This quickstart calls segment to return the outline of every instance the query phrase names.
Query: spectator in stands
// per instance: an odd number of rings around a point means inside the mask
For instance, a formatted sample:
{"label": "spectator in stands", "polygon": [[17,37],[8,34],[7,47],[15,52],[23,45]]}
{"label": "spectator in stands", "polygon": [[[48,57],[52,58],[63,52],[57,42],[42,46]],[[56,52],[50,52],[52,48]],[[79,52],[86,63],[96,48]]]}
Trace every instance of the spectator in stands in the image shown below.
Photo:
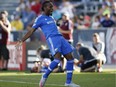
{"label": "spectator in stands", "polygon": [[12,30],[17,31],[22,31],[24,29],[23,22],[21,20],[19,15],[15,15],[13,22],[12,20],[11,23]]}
{"label": "spectator in stands", "polygon": [[115,24],[114,23],[114,27],[116,27],[116,13],[113,13],[112,16],[112,20],[113,20]]}
{"label": "spectator in stands", "polygon": [[25,11],[24,9],[21,13],[21,18],[23,22],[24,26],[24,29],[27,28],[28,25],[33,24],[33,20],[35,19],[36,15],[37,14],[33,11],[31,9],[29,6],[26,6]]}
{"label": "spectator in stands", "polygon": [[31,10],[35,12],[37,16],[38,15],[41,13],[41,5],[40,0],[34,0],[34,2],[35,3],[31,4]]}
{"label": "spectator in stands", "polygon": [[9,69],[8,68],[9,52],[9,50],[7,48],[7,43],[8,39],[9,35],[8,37],[10,30],[11,30],[7,21],[7,18],[5,13],[4,12],[0,12],[0,65],[1,65],[0,69],[5,70]]}
{"label": "spectator in stands", "polygon": [[[92,49],[89,48],[91,47],[87,47],[83,46],[83,44],[79,42],[76,44],[76,48],[79,55],[79,60],[74,62],[75,64],[76,65],[81,67],[81,72],[95,72],[96,67],[97,63],[97,59],[92,55],[96,53],[96,52]],[[91,52],[95,52],[95,53],[93,53]]]}
{"label": "spectator in stands", "polygon": [[19,4],[16,9],[17,10],[13,12],[19,15],[21,15],[23,13],[21,12],[25,10],[26,6],[30,6],[30,4],[28,0],[20,0]]}
{"label": "spectator in stands", "polygon": [[84,24],[84,18],[81,14],[77,20],[77,29],[82,30],[87,29],[85,25]]}
{"label": "spectator in stands", "polygon": [[61,17],[62,16],[60,11],[57,6],[54,6],[54,10],[52,14],[52,15],[56,21],[60,19]]}
{"label": "spectator in stands", "polygon": [[84,25],[86,29],[89,29],[90,27],[90,23],[91,19],[90,18],[88,15],[85,15],[84,18]]}
{"label": "spectator in stands", "polygon": [[106,15],[106,14],[110,15],[111,11],[111,9],[108,3],[104,2],[102,8],[101,7],[102,11],[102,15]]}
{"label": "spectator in stands", "polygon": [[104,53],[105,47],[104,41],[103,43],[100,39],[100,36],[96,33],[94,33],[93,36],[93,47],[95,50],[97,54],[97,58],[99,61],[97,65],[97,71],[100,72],[102,71],[102,65],[106,63],[106,58]]}
{"label": "spectator in stands", "polygon": [[113,27],[114,26],[114,22],[110,17],[110,15],[106,14],[105,17],[106,18],[102,21],[101,22],[102,27],[108,28],[109,27]]}
{"label": "spectator in stands", "polygon": [[94,20],[93,22],[92,20],[91,28],[94,29],[99,29],[100,25],[100,17],[98,16],[96,16]]}
{"label": "spectator in stands", "polygon": [[21,10],[19,11],[23,11],[24,10],[26,5],[24,0],[20,0],[18,7],[15,9]]}
{"label": "spectator in stands", "polygon": [[61,6],[60,4],[59,8],[62,14],[69,14],[69,18],[73,19],[74,15],[74,9],[73,5],[68,1],[70,0],[63,0]]}
{"label": "spectator in stands", "polygon": [[75,15],[73,19],[74,27],[74,29],[77,29],[78,25],[78,22],[77,22],[79,19],[77,15]]}
{"label": "spectator in stands", "polygon": [[65,39],[70,43],[72,43],[72,35],[74,26],[72,21],[70,19],[68,14],[63,14],[62,17],[63,18],[59,21],[61,21],[60,24],[59,28],[60,26],[59,30]]}

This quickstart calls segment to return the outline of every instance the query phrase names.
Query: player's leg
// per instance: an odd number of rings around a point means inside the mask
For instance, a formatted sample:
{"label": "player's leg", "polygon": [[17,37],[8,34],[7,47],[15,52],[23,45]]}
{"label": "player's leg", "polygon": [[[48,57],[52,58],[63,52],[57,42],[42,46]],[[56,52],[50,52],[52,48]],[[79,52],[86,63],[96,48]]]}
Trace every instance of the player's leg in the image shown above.
{"label": "player's leg", "polygon": [[3,47],[3,53],[2,51],[3,59],[4,63],[3,61],[4,66],[3,64],[3,70],[7,70],[8,69],[8,65],[9,55],[9,51],[6,46],[5,44]]}
{"label": "player's leg", "polygon": [[60,62],[61,58],[61,54],[58,52],[57,52],[54,57],[54,59],[51,63],[47,70],[43,75],[41,79],[39,85],[41,86],[39,87],[44,87],[46,81],[49,75],[57,66]]}
{"label": "player's leg", "polygon": [[47,72],[43,75],[44,78],[48,78],[49,74],[55,69],[60,62],[61,58],[61,54],[59,52],[55,54],[54,59],[51,63],[49,67],[48,68]]}
{"label": "player's leg", "polygon": [[2,50],[2,46],[0,44],[0,70],[2,70],[3,66],[3,61]]}
{"label": "player's leg", "polygon": [[79,87],[80,86],[72,83],[73,69],[74,63],[74,59],[72,55],[72,52],[74,48],[62,37],[61,41],[62,39],[62,45],[61,49],[62,47],[61,52],[67,60],[66,69],[66,71],[67,73],[65,86],[75,87]]}
{"label": "player's leg", "polygon": [[0,47],[0,71],[2,68],[2,64],[1,53],[1,45]]}
{"label": "player's leg", "polygon": [[95,71],[96,66],[98,61],[96,60],[98,59],[92,59],[87,61],[86,61],[82,64],[81,68],[81,72],[91,72]]}
{"label": "player's leg", "polygon": [[97,72],[102,72],[103,70],[102,66],[103,66],[104,63],[105,65],[105,61],[102,59],[98,59],[98,61],[96,69]]}
{"label": "player's leg", "polygon": [[4,67],[4,60],[2,55],[1,54],[0,61],[0,69],[2,70]]}
{"label": "player's leg", "polygon": [[63,56],[67,59],[66,71],[67,70],[66,72],[67,74],[65,86],[76,87],[80,87],[80,86],[73,83],[72,83],[73,69],[74,63],[74,59],[72,55],[72,53],[69,53]]}
{"label": "player's leg", "polygon": [[106,59],[106,58],[104,54],[100,54],[98,60],[97,68],[97,72],[102,72],[103,70],[102,66],[103,66],[104,63],[105,65]]}
{"label": "player's leg", "polygon": [[71,83],[72,79],[73,71],[74,59],[72,55],[70,54],[72,53],[69,53],[63,56],[67,59],[66,69],[67,75],[66,83],[69,84]]}

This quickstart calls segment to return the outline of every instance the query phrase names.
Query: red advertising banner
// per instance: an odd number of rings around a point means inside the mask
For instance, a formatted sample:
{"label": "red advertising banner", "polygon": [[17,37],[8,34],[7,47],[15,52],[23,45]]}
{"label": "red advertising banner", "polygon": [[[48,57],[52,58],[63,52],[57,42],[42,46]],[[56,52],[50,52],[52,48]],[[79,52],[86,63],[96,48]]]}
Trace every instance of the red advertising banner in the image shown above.
{"label": "red advertising banner", "polygon": [[9,43],[8,43],[7,47],[8,47],[10,55],[9,54],[10,58],[8,64],[8,69],[13,70],[25,70],[26,68],[26,53],[25,44],[24,42],[20,49],[16,50],[18,49],[15,48],[16,42],[11,42]]}

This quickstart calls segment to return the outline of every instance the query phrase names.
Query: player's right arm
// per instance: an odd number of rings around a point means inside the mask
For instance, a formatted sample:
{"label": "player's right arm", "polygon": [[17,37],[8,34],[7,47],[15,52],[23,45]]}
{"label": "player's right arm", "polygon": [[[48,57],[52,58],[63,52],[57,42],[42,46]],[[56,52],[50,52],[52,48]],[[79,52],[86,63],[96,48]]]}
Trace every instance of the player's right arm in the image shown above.
{"label": "player's right arm", "polygon": [[29,30],[22,39],[18,41],[16,45],[16,49],[17,49],[21,46],[23,42],[29,38],[33,33],[35,30],[39,28],[41,23],[40,18],[41,17],[37,17],[35,20],[34,25],[33,23],[32,29]]}
{"label": "player's right arm", "polygon": [[26,34],[20,41],[24,42],[26,40],[32,35],[35,30],[36,29],[30,29]]}
{"label": "player's right arm", "polygon": [[24,41],[26,40],[32,35],[35,30],[36,29],[30,29],[21,40],[18,41],[16,45],[16,49],[20,48],[18,47],[21,46]]}

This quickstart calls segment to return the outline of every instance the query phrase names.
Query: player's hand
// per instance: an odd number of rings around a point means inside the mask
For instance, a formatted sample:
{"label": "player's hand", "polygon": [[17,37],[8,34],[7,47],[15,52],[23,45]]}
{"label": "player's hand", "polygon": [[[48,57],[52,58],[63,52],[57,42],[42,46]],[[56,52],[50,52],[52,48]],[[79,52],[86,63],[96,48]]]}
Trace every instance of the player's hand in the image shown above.
{"label": "player's hand", "polygon": [[20,50],[21,48],[21,46],[23,42],[20,40],[19,40],[15,46],[17,50]]}

